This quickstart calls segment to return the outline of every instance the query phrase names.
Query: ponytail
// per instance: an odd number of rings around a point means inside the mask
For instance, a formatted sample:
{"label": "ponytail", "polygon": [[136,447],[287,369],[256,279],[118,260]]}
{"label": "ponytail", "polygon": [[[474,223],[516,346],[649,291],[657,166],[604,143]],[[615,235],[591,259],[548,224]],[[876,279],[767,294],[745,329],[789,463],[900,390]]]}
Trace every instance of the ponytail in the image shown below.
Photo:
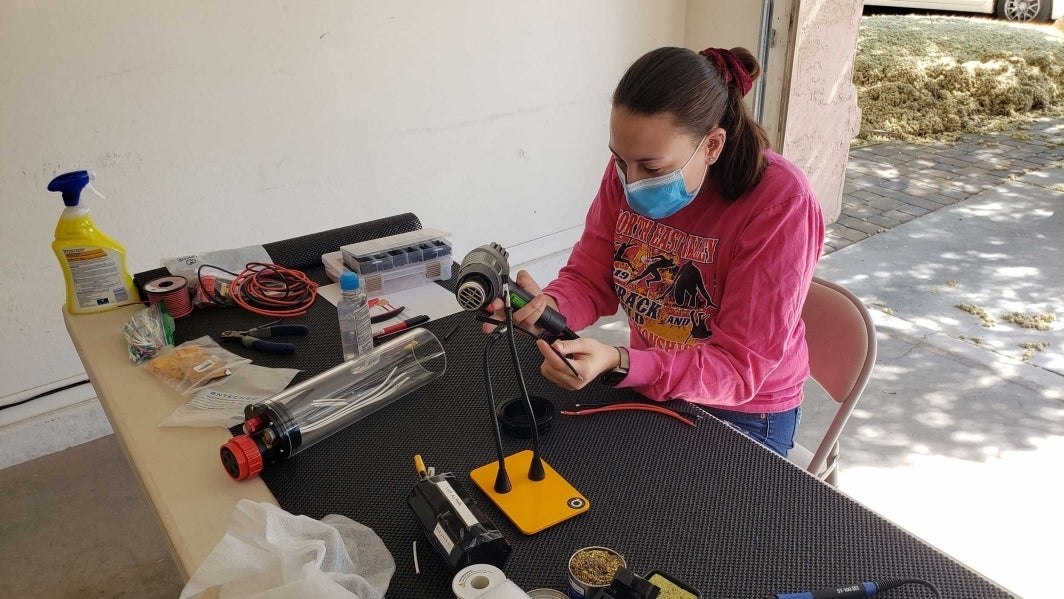
{"label": "ponytail", "polygon": [[[731,85],[725,111],[719,125],[727,132],[725,145],[712,172],[713,178],[723,196],[732,201],[759,183],[767,163],[764,153],[771,146],[764,129],[757,123],[743,99],[746,92],[737,85]],[[760,74],[760,67],[755,57],[744,48],[733,48],[730,52],[740,63],[751,84]]]}

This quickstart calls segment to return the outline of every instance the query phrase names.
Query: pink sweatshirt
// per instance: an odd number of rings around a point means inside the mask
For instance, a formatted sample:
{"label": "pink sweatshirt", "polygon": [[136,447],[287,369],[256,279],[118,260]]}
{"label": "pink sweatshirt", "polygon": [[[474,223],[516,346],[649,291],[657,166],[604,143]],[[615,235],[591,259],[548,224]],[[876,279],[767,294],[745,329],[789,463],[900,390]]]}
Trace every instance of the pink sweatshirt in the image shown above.
{"label": "pink sweatshirt", "polygon": [[700,404],[751,413],[778,413],[799,405],[809,368],[801,311],[823,243],[824,223],[819,204],[805,175],[781,155],[768,151],[769,164],[760,183],[733,203],[727,203],[708,184],[690,204],[669,218],[653,221],[630,210],[611,160],[586,219],[584,232],[558,278],[546,287],[573,330],[580,330],[624,307],[631,327],[630,370],[620,387],[630,387],[656,401],[679,398]]}

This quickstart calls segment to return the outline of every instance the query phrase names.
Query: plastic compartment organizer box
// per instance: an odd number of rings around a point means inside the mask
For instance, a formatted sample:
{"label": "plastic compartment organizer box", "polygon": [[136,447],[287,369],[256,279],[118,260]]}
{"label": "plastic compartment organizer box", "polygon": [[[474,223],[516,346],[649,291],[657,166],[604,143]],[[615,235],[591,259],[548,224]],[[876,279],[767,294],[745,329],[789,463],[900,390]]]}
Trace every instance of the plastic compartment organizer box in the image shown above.
{"label": "plastic compartment organizer box", "polygon": [[366,292],[371,295],[413,288],[434,280],[445,280],[450,278],[453,261],[451,243],[446,239],[449,234],[430,228],[343,246],[338,251],[322,255],[322,260],[328,275],[335,282],[345,269],[358,273]]}

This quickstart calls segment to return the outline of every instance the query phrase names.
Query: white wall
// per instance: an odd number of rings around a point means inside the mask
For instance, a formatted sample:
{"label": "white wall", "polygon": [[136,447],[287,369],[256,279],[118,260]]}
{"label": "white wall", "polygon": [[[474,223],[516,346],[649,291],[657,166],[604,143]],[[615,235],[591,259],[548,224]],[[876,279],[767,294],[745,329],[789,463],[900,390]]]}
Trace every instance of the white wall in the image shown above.
{"label": "white wall", "polygon": [[731,48],[738,46],[745,47],[757,57],[759,38],[759,27],[762,4],[761,0],[747,0],[743,2],[730,2],[726,0],[692,0],[687,3],[685,19],[685,46],[699,51],[707,47]]}
{"label": "white wall", "polygon": [[649,48],[683,44],[685,3],[681,0],[494,2],[489,0],[333,1],[299,2],[235,0],[40,2],[0,3],[0,171],[4,260],[0,261],[0,333],[0,397],[83,372],[59,315],[64,293],[60,271],[49,245],[62,202],[44,189],[54,175],[81,167],[96,171],[105,200],[91,199],[97,226],[127,245],[131,273],[154,267],[165,257],[276,240],[404,211],[415,211],[426,224],[452,232],[457,252],[492,239],[511,247],[518,261],[571,245],[605,164],[609,94],[628,64]]}

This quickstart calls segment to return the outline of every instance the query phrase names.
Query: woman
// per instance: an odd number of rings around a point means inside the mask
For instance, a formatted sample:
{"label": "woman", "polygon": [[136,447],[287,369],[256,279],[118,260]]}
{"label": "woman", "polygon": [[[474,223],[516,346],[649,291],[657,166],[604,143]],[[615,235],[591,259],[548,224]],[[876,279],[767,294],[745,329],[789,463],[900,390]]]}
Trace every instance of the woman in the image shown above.
{"label": "woman", "polygon": [[793,445],[809,366],[801,310],[823,242],[824,226],[819,203],[800,169],[769,149],[768,139],[743,102],[761,68],[747,49],[708,49],[698,53],[683,48],[662,48],[646,54],[630,67],[614,91],[609,148],[613,155],[588,214],[584,231],[559,277],[542,291],[524,270],[516,282],[536,297],[513,315],[519,324],[529,329],[548,305],[565,315],[572,330],[579,330],[623,307],[631,325],[631,347],[613,347],[588,338],[555,342],[556,350],[571,357],[580,379],[540,340],[543,376],[566,389],[578,389],[598,378],[607,384],[630,388],[656,401],[680,398],[699,405],[784,456]]}

